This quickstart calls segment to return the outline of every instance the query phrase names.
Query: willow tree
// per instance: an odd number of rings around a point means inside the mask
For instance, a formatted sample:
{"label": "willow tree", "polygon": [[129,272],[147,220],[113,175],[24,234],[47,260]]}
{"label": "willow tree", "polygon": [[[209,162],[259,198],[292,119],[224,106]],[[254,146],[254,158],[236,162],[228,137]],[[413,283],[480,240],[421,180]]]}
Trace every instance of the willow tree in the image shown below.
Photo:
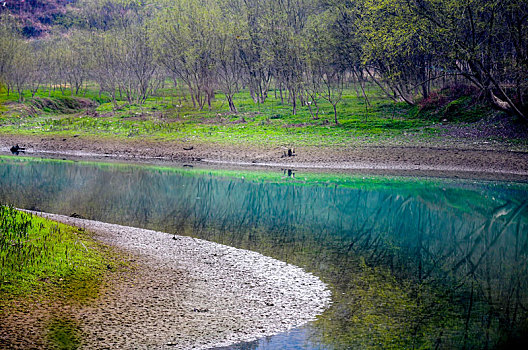
{"label": "willow tree", "polygon": [[349,11],[356,19],[351,23],[358,39],[358,43],[361,48],[361,57],[365,72],[369,75],[370,79],[376,83],[385,91],[388,96],[402,100],[410,104],[415,104],[418,98],[427,98],[431,90],[431,83],[437,75],[444,70],[438,68],[434,40],[427,39],[422,33],[428,30],[427,21],[409,8],[406,0],[363,0],[357,2]]}
{"label": "willow tree", "polygon": [[37,58],[37,53],[29,42],[24,39],[11,19],[3,15],[0,19],[0,83],[6,85],[8,93],[16,90],[20,103],[24,98],[24,91],[28,86],[31,81],[31,77],[35,74],[34,64]]}
{"label": "willow tree", "polygon": [[246,74],[246,84],[255,103],[262,103],[268,98],[268,90],[272,80],[272,57],[269,50],[269,40],[268,33],[270,21],[270,11],[271,9],[269,0],[231,0],[236,3],[239,10],[241,23],[244,35],[237,41],[239,51],[241,59]]}
{"label": "willow tree", "polygon": [[18,33],[17,33],[15,24],[10,17],[6,15],[2,15],[0,18],[0,87],[4,84],[9,92],[11,86],[9,80],[11,72],[16,61],[15,59],[22,39]]}
{"label": "willow tree", "polygon": [[521,0],[380,0],[359,0],[353,3],[359,19],[355,24],[356,30],[362,38],[363,59],[372,78],[390,93],[412,104],[420,97],[426,98],[431,90],[431,83],[452,76],[460,76],[480,90],[480,94],[493,106],[528,122],[528,4]]}
{"label": "willow tree", "polygon": [[227,16],[224,21],[220,21],[218,24],[214,48],[214,59],[215,79],[216,85],[224,94],[228,103],[230,112],[236,113],[237,109],[234,102],[234,95],[239,92],[243,81],[244,72],[241,58],[237,46],[237,42],[241,35],[240,30],[235,21],[229,21]]}

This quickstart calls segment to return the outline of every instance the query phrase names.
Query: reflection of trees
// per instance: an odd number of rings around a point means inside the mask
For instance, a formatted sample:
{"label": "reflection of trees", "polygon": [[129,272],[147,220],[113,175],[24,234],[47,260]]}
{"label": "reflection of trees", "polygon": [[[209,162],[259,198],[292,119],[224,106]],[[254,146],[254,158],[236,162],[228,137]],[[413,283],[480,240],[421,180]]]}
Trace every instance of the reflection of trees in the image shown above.
{"label": "reflection of trees", "polygon": [[[401,346],[476,347],[494,346],[503,337],[512,339],[527,325],[527,265],[528,241],[526,236],[528,216],[526,193],[508,195],[508,200],[494,200],[475,190],[443,185],[425,187],[420,192],[414,188],[370,190],[366,182],[362,188],[348,189],[335,186],[314,186],[262,183],[205,175],[193,176],[171,171],[147,170],[139,167],[113,166],[102,167],[64,163],[28,163],[24,165],[0,166],[0,198],[11,201],[18,205],[67,214],[74,212],[90,218],[196,236],[230,245],[259,251],[314,271],[334,287],[335,304],[326,314],[319,322],[318,338],[326,342],[365,347],[374,342],[395,342]],[[502,191],[498,189],[492,194],[499,199]],[[377,333],[367,332],[375,324]]]}

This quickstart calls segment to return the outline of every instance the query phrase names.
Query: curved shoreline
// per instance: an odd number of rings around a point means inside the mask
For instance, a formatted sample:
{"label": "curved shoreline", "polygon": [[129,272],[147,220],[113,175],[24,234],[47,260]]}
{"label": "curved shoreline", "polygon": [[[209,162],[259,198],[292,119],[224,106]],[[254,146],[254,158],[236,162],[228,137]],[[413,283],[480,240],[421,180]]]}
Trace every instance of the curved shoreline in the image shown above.
{"label": "curved shoreline", "polygon": [[134,259],[133,273],[119,281],[102,295],[96,306],[84,307],[77,313],[85,337],[83,344],[83,349],[112,348],[163,348],[169,346],[179,349],[203,349],[230,345],[284,332],[313,320],[330,305],[330,292],[320,279],[300,268],[257,253],[185,236],[178,236],[160,232],[40,212],[31,213],[70,225],[87,229],[95,234],[95,239],[131,254]]}

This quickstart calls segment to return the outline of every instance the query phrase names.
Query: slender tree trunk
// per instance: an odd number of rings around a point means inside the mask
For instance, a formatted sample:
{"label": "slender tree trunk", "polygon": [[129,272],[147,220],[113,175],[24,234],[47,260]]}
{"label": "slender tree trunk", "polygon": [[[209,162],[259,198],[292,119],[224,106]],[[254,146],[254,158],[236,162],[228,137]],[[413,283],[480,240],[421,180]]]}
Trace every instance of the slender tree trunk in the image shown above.
{"label": "slender tree trunk", "polygon": [[230,112],[235,113],[237,113],[238,112],[235,105],[234,104],[233,99],[233,95],[231,94],[226,94],[226,97],[228,101]]}
{"label": "slender tree trunk", "polygon": [[24,101],[23,92],[23,91],[19,86],[17,89],[19,96],[18,100],[20,103]]}
{"label": "slender tree trunk", "polygon": [[295,115],[296,115],[297,105],[297,101],[296,94],[295,90],[292,90],[290,96],[291,94],[292,108],[292,114]]}

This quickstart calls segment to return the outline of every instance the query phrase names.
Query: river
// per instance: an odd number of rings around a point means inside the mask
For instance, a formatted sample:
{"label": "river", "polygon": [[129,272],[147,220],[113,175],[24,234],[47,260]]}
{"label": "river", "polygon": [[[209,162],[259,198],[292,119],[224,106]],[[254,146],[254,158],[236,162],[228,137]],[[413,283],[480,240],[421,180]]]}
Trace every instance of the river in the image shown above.
{"label": "river", "polygon": [[238,349],[289,349],[412,348],[488,348],[517,345],[526,337],[528,326],[528,185],[523,183],[424,178],[312,173],[292,170],[268,171],[202,169],[165,166],[52,160],[23,157],[0,157],[0,201],[23,208],[68,215],[74,214],[90,219],[192,236],[258,252],[302,267],[318,276],[331,287],[333,295],[332,306],[314,322],[288,333],[232,347]]}

